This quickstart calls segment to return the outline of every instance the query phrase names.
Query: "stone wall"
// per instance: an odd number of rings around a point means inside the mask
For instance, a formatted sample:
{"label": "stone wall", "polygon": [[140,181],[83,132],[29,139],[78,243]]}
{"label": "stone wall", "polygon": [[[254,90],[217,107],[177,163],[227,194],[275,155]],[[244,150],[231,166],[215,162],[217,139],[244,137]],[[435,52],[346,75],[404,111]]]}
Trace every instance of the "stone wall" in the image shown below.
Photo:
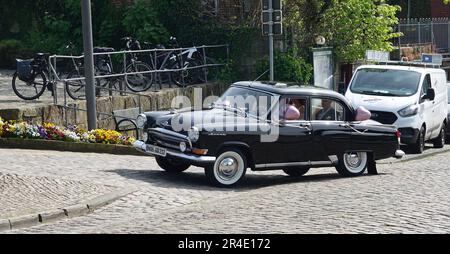
{"label": "stone wall", "polygon": [[[97,99],[97,127],[107,129],[115,129],[115,122],[111,114],[115,110],[139,107],[140,105],[142,111],[151,111],[170,108],[173,98],[180,95],[184,95],[192,100],[194,93],[194,88],[198,87],[202,89],[202,94],[203,98],[212,95],[221,95],[226,89],[228,85],[212,84],[204,84],[206,85],[190,86],[184,90],[180,88],[165,89],[157,92],[147,92],[139,99],[137,95],[123,96],[105,97]],[[80,109],[80,110],[69,109],[65,110],[61,105],[50,105],[11,109],[0,109],[0,117],[9,120],[21,120],[37,124],[41,124],[44,122],[51,122],[61,126],[70,125],[78,125],[84,128],[87,128],[87,117],[86,106],[86,101],[79,101],[75,103],[68,104],[69,107]]]}

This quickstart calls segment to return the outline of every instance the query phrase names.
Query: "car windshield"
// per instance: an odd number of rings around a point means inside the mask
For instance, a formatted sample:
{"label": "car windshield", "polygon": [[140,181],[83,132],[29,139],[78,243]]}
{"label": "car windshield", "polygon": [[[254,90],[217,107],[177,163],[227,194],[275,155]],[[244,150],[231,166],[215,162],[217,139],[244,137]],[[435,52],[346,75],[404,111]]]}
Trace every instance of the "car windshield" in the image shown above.
{"label": "car windshield", "polygon": [[230,109],[238,113],[243,112],[248,115],[259,117],[265,117],[270,109],[272,105],[272,100],[274,100],[270,94],[262,92],[257,90],[239,87],[231,87],[214,103],[214,107],[219,108]]}
{"label": "car windshield", "polygon": [[410,96],[416,93],[419,86],[421,75],[420,73],[413,71],[385,69],[372,68],[365,68],[357,71],[350,87],[350,89],[353,93],[374,95],[387,96]]}

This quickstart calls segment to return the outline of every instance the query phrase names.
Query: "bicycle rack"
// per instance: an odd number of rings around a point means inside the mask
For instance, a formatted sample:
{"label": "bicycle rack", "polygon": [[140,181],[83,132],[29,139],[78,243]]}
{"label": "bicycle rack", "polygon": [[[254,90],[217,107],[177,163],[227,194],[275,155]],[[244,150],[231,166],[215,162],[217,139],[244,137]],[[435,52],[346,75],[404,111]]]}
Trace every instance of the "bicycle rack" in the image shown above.
{"label": "bicycle rack", "polygon": [[[207,64],[206,61],[207,60],[206,49],[215,48],[226,48],[226,62],[229,61],[229,44],[225,44],[221,45],[210,45],[196,46],[197,51],[201,50],[203,58],[203,64],[191,67],[184,67],[185,63],[183,57],[181,57],[181,68],[175,69],[161,69],[137,72],[127,72],[127,54],[133,54],[146,53],[151,56],[150,61],[158,61],[156,59],[158,52],[176,52],[182,56],[182,52],[193,48],[189,47],[170,49],[156,49],[132,50],[108,52],[94,53],[94,57],[104,55],[122,55],[123,69],[123,73],[113,73],[105,75],[95,75],[94,79],[115,78],[123,77],[124,82],[128,82],[126,80],[127,75],[146,74],[150,73],[160,75],[163,73],[176,72],[181,72],[199,68],[203,68],[205,83],[208,83],[208,75],[207,71],[209,67],[218,67],[226,65],[221,63]],[[53,100],[54,105],[64,108],[63,113],[66,127],[68,124],[67,110],[83,111],[87,113],[87,109],[81,109],[77,107],[72,107],[68,105],[66,86],[65,87],[65,82],[84,80],[85,77],[66,79],[68,78],[61,78],[58,74],[57,59],[83,59],[84,55],[77,56],[59,55],[51,55],[48,62],[49,64],[48,68],[49,78],[53,84],[53,91],[54,95]],[[133,95],[137,96],[140,114],[142,112],[141,97],[146,97],[150,98],[151,96],[139,92],[127,91],[125,83],[121,90],[111,88],[111,83],[109,87],[96,86],[97,89],[108,91],[108,95],[112,96],[113,92],[119,92],[120,95]],[[58,102],[58,83],[63,83],[63,103],[61,106]],[[183,74],[181,73],[182,89],[184,95],[187,87]],[[97,115],[101,115],[113,117],[113,114],[102,112],[97,112]],[[163,89],[161,79],[159,79],[159,87],[161,91]],[[172,80],[169,80],[169,87],[170,89]],[[151,64],[156,67],[156,62]],[[111,68],[113,68],[112,63],[111,64]]]}

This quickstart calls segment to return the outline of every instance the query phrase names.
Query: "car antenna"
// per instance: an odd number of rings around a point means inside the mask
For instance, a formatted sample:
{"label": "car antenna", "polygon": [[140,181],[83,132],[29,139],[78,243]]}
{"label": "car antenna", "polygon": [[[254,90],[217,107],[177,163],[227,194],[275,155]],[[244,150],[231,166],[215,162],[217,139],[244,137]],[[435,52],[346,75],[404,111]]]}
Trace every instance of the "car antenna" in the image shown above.
{"label": "car antenna", "polygon": [[265,75],[270,69],[268,69],[265,71],[259,76],[254,80],[252,82],[258,81],[261,77]]}

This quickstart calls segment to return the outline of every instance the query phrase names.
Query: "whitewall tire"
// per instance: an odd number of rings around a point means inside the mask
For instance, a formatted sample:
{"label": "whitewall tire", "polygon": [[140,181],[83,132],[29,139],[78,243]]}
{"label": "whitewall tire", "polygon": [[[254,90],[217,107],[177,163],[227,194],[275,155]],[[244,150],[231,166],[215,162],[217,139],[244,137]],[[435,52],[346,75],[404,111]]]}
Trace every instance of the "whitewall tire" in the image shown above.
{"label": "whitewall tire", "polygon": [[246,172],[247,166],[247,161],[245,156],[240,150],[236,149],[231,149],[220,152],[214,164],[205,168],[205,173],[207,178],[210,183],[216,186],[223,187],[230,187],[236,185],[244,176]]}

